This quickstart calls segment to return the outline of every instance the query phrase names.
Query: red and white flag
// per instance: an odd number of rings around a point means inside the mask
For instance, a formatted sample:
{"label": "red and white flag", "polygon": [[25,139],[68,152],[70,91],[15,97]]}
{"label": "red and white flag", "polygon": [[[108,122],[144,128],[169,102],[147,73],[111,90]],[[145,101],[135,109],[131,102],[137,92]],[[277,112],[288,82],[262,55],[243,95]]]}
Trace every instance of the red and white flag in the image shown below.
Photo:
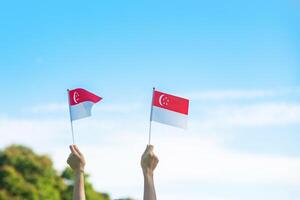
{"label": "red and white flag", "polygon": [[177,127],[186,129],[187,127],[188,116],[189,106],[189,100],[187,99],[175,96],[154,90],[153,95],[152,106],[151,117],[151,121],[155,121],[161,123]]}
{"label": "red and white flag", "polygon": [[72,121],[91,116],[91,110],[93,105],[101,100],[102,98],[88,91],[81,88],[79,88],[72,90],[68,90],[69,101],[70,111],[70,117]]}

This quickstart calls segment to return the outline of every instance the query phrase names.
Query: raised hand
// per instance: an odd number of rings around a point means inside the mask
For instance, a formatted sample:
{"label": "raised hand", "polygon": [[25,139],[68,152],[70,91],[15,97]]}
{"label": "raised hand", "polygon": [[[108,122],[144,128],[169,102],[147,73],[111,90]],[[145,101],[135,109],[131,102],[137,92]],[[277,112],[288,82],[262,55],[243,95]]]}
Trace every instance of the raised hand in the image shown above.
{"label": "raised hand", "polygon": [[142,156],[141,161],[141,166],[143,170],[144,173],[153,173],[159,161],[156,155],[154,154],[153,149],[154,147],[151,145],[147,145],[146,149]]}
{"label": "raised hand", "polygon": [[155,169],[159,161],[156,155],[154,154],[152,145],[147,145],[146,149],[141,158],[141,166],[143,170],[144,178],[144,195],[143,199],[146,200],[156,200],[156,194],[154,184],[153,172]]}
{"label": "raised hand", "polygon": [[84,169],[86,162],[85,164],[85,159],[82,153],[81,153],[76,145],[70,145],[71,154],[69,156],[67,160],[67,162],[74,171],[75,173],[74,185],[73,194],[73,200],[83,200],[87,199],[85,198],[84,179]]}
{"label": "raised hand", "polygon": [[85,159],[82,153],[81,153],[76,145],[70,145],[71,154],[69,156],[67,162],[70,166],[75,172],[84,172],[84,168],[86,163],[85,164]]}

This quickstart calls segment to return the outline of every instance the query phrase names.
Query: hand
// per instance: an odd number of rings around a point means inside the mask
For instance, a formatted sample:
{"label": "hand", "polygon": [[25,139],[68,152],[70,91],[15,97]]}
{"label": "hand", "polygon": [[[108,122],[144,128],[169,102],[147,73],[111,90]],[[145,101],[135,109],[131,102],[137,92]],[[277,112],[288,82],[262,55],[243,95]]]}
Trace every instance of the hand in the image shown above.
{"label": "hand", "polygon": [[141,161],[141,166],[145,175],[153,175],[153,171],[154,171],[159,161],[157,157],[154,153],[153,150],[153,146],[151,145],[147,145],[146,149],[142,156]]}
{"label": "hand", "polygon": [[75,172],[84,172],[85,163],[85,159],[82,153],[81,153],[76,145],[70,145],[71,154],[69,156],[67,160],[67,162],[70,166]]}

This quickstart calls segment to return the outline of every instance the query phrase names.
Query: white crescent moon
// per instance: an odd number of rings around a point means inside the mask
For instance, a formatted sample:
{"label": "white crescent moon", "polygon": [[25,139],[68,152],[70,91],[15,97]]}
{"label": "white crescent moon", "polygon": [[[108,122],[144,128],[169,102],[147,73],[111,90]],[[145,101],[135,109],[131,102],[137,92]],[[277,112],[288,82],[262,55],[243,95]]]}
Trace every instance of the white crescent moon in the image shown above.
{"label": "white crescent moon", "polygon": [[162,107],[163,106],[162,101],[162,97],[163,99],[164,95],[161,95],[159,98],[159,103]]}
{"label": "white crescent moon", "polygon": [[76,92],[74,92],[73,97],[74,102],[77,103],[79,103],[77,101],[78,93]]}

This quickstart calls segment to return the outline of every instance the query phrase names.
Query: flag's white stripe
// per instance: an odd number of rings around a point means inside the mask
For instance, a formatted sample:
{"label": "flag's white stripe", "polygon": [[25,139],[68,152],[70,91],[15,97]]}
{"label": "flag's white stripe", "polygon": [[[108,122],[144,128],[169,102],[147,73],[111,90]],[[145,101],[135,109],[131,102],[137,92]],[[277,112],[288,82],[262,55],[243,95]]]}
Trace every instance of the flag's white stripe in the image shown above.
{"label": "flag's white stripe", "polygon": [[186,129],[187,127],[188,115],[183,114],[165,109],[155,106],[153,106],[152,115],[152,121],[156,121],[157,122],[166,124],[177,127]]}
{"label": "flag's white stripe", "polygon": [[71,120],[76,120],[87,117],[91,116],[91,109],[94,104],[94,103],[90,101],[86,101],[75,105],[70,106],[71,116]]}

